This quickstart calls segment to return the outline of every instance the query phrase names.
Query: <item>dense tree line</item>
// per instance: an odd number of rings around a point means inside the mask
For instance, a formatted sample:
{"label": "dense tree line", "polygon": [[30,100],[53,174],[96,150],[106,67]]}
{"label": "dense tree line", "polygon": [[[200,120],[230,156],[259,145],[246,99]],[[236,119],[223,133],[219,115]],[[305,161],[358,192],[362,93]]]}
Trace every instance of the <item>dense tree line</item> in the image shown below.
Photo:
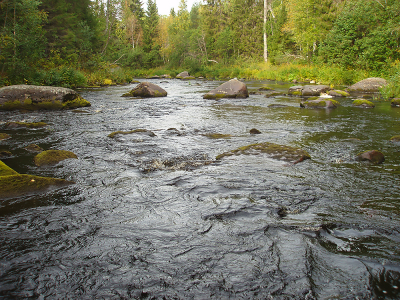
{"label": "dense tree line", "polygon": [[128,68],[152,68],[165,65],[171,68],[185,67],[195,71],[208,64],[229,64],[267,60],[273,64],[293,62],[334,64],[346,68],[356,68],[379,71],[397,64],[400,59],[400,1],[394,0],[204,0],[188,10],[186,0],[181,0],[178,11],[171,10],[169,16],[159,16],[156,0],[148,0],[146,8],[141,0],[0,0],[0,74],[3,84],[22,82],[35,82],[55,84],[74,74],[78,69],[88,72],[118,65]]}

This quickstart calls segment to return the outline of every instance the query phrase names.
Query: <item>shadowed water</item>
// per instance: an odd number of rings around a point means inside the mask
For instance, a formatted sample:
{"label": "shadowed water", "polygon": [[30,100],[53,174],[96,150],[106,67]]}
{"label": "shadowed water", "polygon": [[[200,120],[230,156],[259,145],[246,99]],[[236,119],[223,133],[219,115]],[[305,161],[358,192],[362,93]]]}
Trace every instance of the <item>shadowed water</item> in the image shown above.
{"label": "shadowed water", "polygon": [[[400,134],[400,109],[391,108],[389,102],[379,102],[374,109],[353,108],[351,99],[340,100],[343,106],[333,110],[300,109],[300,99],[282,96],[267,99],[262,95],[252,95],[247,99],[203,100],[202,95],[221,83],[205,81],[151,80],[168,91],[168,98],[132,99],[119,97],[135,85],[79,91],[93,105],[82,112],[0,112],[0,121],[46,121],[50,126],[40,129],[0,130],[11,135],[11,139],[0,142],[0,149],[12,151],[13,157],[2,160],[18,172],[74,180],[76,185],[42,194],[2,200],[0,206],[0,298],[11,299],[394,299],[400,298],[400,190],[400,145],[389,141],[392,136]],[[257,142],[269,142],[303,148],[313,159],[292,165],[260,155],[231,156],[215,161],[218,154]],[[33,155],[22,148],[33,143],[47,149],[71,150],[80,158],[66,160],[53,167],[36,168],[33,163]],[[372,149],[382,150],[386,158],[385,164],[373,165],[353,160],[358,152]],[[250,90],[268,86],[280,91],[287,91],[289,85],[272,82],[247,82]],[[113,131],[129,131],[143,128],[155,134],[136,133],[107,137]],[[227,138],[213,139],[206,135],[211,133],[230,134]],[[257,135],[248,134],[253,127],[263,132]],[[268,107],[272,104],[286,105],[281,107]]]}

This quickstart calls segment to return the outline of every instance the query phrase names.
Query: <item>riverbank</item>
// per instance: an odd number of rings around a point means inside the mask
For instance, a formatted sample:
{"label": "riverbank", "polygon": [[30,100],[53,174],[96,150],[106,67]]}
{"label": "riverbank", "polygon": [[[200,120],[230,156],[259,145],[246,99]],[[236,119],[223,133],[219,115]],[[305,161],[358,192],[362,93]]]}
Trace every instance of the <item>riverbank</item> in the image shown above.
{"label": "riverbank", "polygon": [[[212,62],[208,65],[176,68],[162,67],[151,69],[133,69],[123,68],[117,65],[110,65],[94,70],[76,70],[66,67],[61,67],[56,69],[39,71],[29,79],[25,79],[25,84],[44,85],[61,86],[74,88],[79,87],[92,87],[99,86],[118,85],[128,83],[137,78],[146,78],[156,76],[168,75],[173,78],[182,71],[189,71],[190,75],[197,77],[202,77],[207,79],[222,80],[230,78],[241,78],[249,80],[273,80],[287,82],[312,82],[331,85],[332,87],[343,86],[347,86],[369,77],[380,77],[385,78],[388,82],[388,86],[382,90],[383,98],[400,97],[400,86],[398,85],[400,74],[400,63],[392,65],[390,68],[380,71],[372,71],[352,69],[348,70],[334,65],[310,64],[291,63],[276,65],[260,62],[243,63],[232,65],[225,65]],[[4,79],[0,82],[0,86],[5,85],[9,85],[12,83]]]}

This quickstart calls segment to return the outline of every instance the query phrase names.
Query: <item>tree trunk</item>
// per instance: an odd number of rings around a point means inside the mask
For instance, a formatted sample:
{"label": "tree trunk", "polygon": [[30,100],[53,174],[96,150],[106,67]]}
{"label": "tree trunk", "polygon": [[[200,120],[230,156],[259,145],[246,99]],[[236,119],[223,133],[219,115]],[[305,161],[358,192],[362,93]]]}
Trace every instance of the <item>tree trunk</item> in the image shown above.
{"label": "tree trunk", "polygon": [[263,30],[264,36],[264,61],[267,62],[268,60],[268,52],[267,35],[266,29],[267,17],[267,0],[264,0],[264,26]]}

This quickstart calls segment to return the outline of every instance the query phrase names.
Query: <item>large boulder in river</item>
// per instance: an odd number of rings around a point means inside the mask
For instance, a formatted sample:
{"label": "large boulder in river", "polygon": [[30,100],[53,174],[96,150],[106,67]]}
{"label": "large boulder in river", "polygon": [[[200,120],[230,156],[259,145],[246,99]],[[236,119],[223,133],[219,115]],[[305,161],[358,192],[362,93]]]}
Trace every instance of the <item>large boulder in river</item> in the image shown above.
{"label": "large boulder in river", "polygon": [[18,109],[31,110],[36,110],[40,109],[47,110],[52,110],[69,109],[81,107],[86,107],[91,105],[88,101],[82,98],[76,91],[67,88],[47,86],[21,85],[14,85],[0,88],[0,110],[14,110]]}
{"label": "large boulder in river", "polygon": [[311,156],[305,151],[299,148],[271,143],[267,142],[261,143],[253,144],[241,147],[240,148],[223,153],[217,156],[216,159],[219,160],[225,157],[233,156],[238,155],[256,155],[261,153],[265,154],[269,157],[275,159],[293,163],[294,164],[311,158]]}
{"label": "large boulder in river", "polygon": [[306,85],[304,86],[293,86],[289,88],[288,93],[289,95],[302,96],[306,97],[319,96],[324,93],[325,93],[331,89],[330,86],[326,85]]}
{"label": "large boulder in river", "polygon": [[203,96],[204,99],[210,99],[231,98],[245,98],[249,97],[249,93],[248,92],[247,87],[244,83],[240,81],[235,78],[229,81],[224,83],[218,87],[212,90]]}
{"label": "large boulder in river", "polygon": [[138,97],[142,98],[161,97],[165,97],[167,96],[167,92],[159,86],[155,84],[147,82],[142,82],[129,92],[121,96],[126,97]]}
{"label": "large boulder in river", "polygon": [[351,86],[347,88],[347,91],[351,92],[360,93],[378,93],[380,88],[386,85],[387,85],[387,81],[382,78],[374,77],[372,78],[368,78],[358,82]]}

